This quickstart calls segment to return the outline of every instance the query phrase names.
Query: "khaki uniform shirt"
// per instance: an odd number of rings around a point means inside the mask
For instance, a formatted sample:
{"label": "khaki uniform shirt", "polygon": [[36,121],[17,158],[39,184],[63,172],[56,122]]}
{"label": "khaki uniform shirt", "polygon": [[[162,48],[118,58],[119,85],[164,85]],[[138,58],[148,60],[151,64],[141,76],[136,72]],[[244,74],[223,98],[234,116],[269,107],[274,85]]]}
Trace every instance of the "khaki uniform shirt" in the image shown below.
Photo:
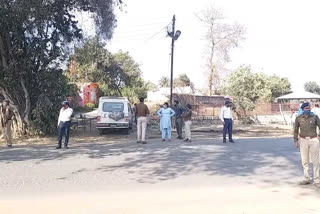
{"label": "khaki uniform shirt", "polygon": [[320,121],[319,117],[315,115],[309,116],[305,114],[302,114],[296,118],[295,124],[294,135],[294,140],[297,141],[299,135],[302,137],[316,137],[317,135],[317,128],[318,126],[320,130]]}

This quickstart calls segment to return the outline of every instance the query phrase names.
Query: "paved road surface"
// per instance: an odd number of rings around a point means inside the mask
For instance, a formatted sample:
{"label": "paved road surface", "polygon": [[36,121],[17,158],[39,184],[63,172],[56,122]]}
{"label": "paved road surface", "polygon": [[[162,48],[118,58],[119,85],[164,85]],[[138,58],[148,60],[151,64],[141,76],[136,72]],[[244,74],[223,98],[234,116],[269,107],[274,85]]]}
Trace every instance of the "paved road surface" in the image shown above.
{"label": "paved road surface", "polygon": [[236,144],[222,144],[220,139],[201,138],[191,143],[184,143],[177,141],[163,143],[156,139],[152,139],[149,144],[145,145],[138,144],[129,139],[115,142],[110,141],[106,142],[72,145],[70,150],[55,150],[53,146],[46,145],[26,146],[18,146],[12,149],[0,148],[0,213],[62,213],[145,214],[183,214],[187,213],[216,214],[224,213],[233,214],[320,213],[320,191],[311,186],[303,187],[296,184],[302,177],[302,172],[298,150],[293,147],[291,138],[258,138],[238,139]]}

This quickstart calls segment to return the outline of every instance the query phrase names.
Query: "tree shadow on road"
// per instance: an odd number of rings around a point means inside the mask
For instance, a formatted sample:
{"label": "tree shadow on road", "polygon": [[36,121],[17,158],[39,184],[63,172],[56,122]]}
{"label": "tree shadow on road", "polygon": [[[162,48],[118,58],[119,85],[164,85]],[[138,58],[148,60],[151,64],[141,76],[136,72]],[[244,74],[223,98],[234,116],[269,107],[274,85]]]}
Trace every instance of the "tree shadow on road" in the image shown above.
{"label": "tree shadow on road", "polygon": [[[258,177],[263,183],[277,184],[284,182],[290,183],[293,177],[301,177],[302,174],[299,151],[293,147],[292,138],[260,138],[240,139],[234,144],[228,143],[223,145],[219,139],[200,138],[191,143],[186,143],[176,140],[172,142],[161,142],[157,139],[151,139],[149,144],[144,145],[138,144],[131,140],[116,142],[112,142],[72,145],[71,149],[67,150],[55,150],[53,146],[46,145],[30,146],[22,146],[11,149],[0,149],[0,162],[8,163],[18,161],[34,161],[37,165],[45,161],[62,160],[73,157],[76,155],[91,159],[101,159],[101,165],[97,166],[93,166],[92,170],[99,171],[103,173],[113,173],[119,171],[124,171],[129,174],[131,179],[141,183],[155,183],[163,181],[175,179],[181,176],[203,173],[207,175],[234,177],[248,177],[247,182],[253,184]],[[116,157],[122,157],[116,164],[109,159]]]}

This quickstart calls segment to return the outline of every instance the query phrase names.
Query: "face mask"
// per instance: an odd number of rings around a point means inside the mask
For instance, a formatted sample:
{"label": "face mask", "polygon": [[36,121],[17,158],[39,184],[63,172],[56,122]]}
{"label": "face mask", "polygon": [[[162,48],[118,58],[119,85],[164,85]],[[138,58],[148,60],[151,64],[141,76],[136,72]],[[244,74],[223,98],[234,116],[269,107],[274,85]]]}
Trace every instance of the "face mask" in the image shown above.
{"label": "face mask", "polygon": [[311,111],[312,110],[304,110],[303,113],[307,115],[310,115]]}
{"label": "face mask", "polygon": [[163,108],[166,108],[168,106],[164,105],[163,104]]}

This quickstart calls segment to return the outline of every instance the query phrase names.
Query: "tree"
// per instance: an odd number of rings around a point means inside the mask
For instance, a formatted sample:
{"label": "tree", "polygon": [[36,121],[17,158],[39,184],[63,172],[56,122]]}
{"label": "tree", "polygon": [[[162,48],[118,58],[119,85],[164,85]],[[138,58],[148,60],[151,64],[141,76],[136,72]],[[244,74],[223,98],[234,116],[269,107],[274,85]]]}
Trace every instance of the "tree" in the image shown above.
{"label": "tree", "polygon": [[221,12],[217,10],[212,7],[210,7],[203,11],[197,16],[201,22],[205,24],[208,29],[205,38],[208,43],[208,47],[206,48],[208,52],[207,64],[206,65],[208,72],[208,89],[210,97],[213,93],[213,90],[217,90],[219,87],[221,78],[220,67],[222,67],[224,63],[230,61],[230,56],[229,54],[232,48],[234,48],[238,46],[241,40],[244,40],[244,34],[245,32],[244,27],[238,24],[229,24],[226,19]]}
{"label": "tree", "polygon": [[184,87],[191,86],[191,81],[189,77],[188,78],[187,74],[180,74],[178,78],[174,79],[174,87]]}
{"label": "tree", "polygon": [[268,81],[269,83],[268,85],[271,91],[272,95],[272,100],[270,101],[274,101],[276,98],[289,93],[291,92],[291,85],[288,79],[289,78],[282,78],[275,75],[268,77]]}
{"label": "tree", "polygon": [[228,79],[227,84],[224,89],[224,92],[232,97],[235,105],[238,110],[236,111],[239,117],[244,116],[245,119],[247,116],[247,111],[251,111],[255,109],[256,104],[260,102],[272,102],[275,98],[290,92],[290,84],[287,78],[283,78],[276,76],[268,76],[264,74],[260,73],[255,73],[251,72],[250,66],[240,66]]}
{"label": "tree", "polygon": [[86,41],[83,46],[76,49],[74,55],[69,59],[74,61],[76,68],[76,72],[72,75],[70,70],[67,70],[68,76],[75,81],[80,83],[88,81],[93,82],[97,82],[103,95],[114,96],[125,96],[132,102],[137,102],[139,97],[147,97],[147,92],[150,90],[154,90],[156,86],[150,82],[145,82],[142,78],[142,73],[140,69],[140,65],[134,61],[134,59],[130,56],[128,52],[124,52],[120,51],[116,53],[111,53],[106,49],[104,48],[104,44],[100,42],[98,38],[93,38]]}
{"label": "tree", "polygon": [[163,77],[160,78],[159,83],[158,83],[160,87],[170,87],[170,81],[168,77],[163,76]]}
{"label": "tree", "polygon": [[232,96],[234,103],[238,110],[238,116],[244,115],[245,117],[247,116],[246,112],[249,111],[254,110],[256,103],[263,101],[270,101],[271,99],[272,93],[268,85],[267,77],[263,74],[259,73],[252,73],[250,66],[241,66],[238,70],[231,74],[230,78],[228,80],[227,85],[224,90],[228,95]]}
{"label": "tree", "polygon": [[310,82],[306,82],[304,85],[305,92],[306,91],[313,93],[320,94],[320,88],[318,84],[314,81],[308,81]]}
{"label": "tree", "polygon": [[[67,55],[70,43],[82,38],[82,32],[77,23],[77,18],[74,14],[75,11],[82,12],[89,12],[95,21],[97,34],[106,39],[111,39],[116,22],[113,11],[115,6],[121,4],[121,0],[71,0],[67,1],[55,0],[48,1],[38,0],[22,0],[16,1],[0,0],[0,93],[1,97],[8,99],[12,104],[17,122],[16,124],[19,134],[27,134],[31,129],[33,124],[37,123],[41,120],[47,121],[51,127],[56,126],[56,121],[60,103],[64,99],[69,95],[67,81],[63,75],[63,71],[59,68]],[[39,113],[40,110],[46,111],[51,110],[50,114]],[[50,128],[43,132],[53,130]],[[36,125],[35,128],[40,127]]]}

